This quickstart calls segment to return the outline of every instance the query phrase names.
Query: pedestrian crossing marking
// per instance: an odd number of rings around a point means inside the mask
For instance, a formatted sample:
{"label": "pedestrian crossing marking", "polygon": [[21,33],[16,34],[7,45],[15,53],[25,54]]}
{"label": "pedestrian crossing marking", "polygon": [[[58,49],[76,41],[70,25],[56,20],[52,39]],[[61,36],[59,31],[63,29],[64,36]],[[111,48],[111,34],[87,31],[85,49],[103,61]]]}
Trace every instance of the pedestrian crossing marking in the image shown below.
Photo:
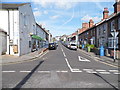
{"label": "pedestrian crossing marking", "polygon": [[79,56],[78,55],[79,61],[84,61],[82,62],[86,61],[84,62],[89,62],[91,61],[83,57]]}

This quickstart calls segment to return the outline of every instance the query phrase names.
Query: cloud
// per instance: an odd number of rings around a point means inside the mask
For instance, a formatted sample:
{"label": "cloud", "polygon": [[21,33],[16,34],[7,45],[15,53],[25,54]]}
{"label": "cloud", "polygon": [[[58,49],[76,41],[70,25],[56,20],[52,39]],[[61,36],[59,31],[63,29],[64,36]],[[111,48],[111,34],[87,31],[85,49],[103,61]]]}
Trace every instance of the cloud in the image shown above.
{"label": "cloud", "polygon": [[39,11],[34,11],[34,16],[36,17],[41,15],[42,13]]}
{"label": "cloud", "polygon": [[86,21],[88,22],[91,18],[94,22],[97,22],[101,20],[101,18],[96,16],[97,17],[92,17],[88,15],[87,15],[82,18],[81,19],[81,20]]}
{"label": "cloud", "polygon": [[35,10],[35,11],[39,9],[37,8],[32,9]]}
{"label": "cloud", "polygon": [[48,14],[48,11],[43,11],[44,14]]}
{"label": "cloud", "polygon": [[49,8],[47,7],[52,8],[51,6],[53,5],[54,7],[62,9],[69,9],[75,6],[76,3],[70,2],[72,1],[64,0],[48,0],[50,1],[46,0],[33,0],[31,1],[35,3],[33,4],[38,4],[42,7],[45,8]]}
{"label": "cloud", "polygon": [[51,16],[50,19],[56,19],[60,17],[59,15],[53,15],[55,16]]}

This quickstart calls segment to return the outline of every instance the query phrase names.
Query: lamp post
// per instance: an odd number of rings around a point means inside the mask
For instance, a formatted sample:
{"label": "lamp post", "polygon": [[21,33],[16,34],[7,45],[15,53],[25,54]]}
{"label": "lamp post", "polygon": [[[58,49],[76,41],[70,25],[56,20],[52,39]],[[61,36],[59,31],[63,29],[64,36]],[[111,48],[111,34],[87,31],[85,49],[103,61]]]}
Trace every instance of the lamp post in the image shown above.
{"label": "lamp post", "polygon": [[115,28],[112,33],[111,31],[111,34],[113,37],[114,51],[114,61],[115,63],[116,55],[116,40],[118,33],[118,31],[117,33]]}

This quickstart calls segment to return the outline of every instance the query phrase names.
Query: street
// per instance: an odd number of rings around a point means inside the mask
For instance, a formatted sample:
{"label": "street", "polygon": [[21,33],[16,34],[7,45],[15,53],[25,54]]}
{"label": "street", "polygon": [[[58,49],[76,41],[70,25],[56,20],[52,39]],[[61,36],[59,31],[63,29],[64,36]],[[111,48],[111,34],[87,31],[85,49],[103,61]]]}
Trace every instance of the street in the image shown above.
{"label": "street", "polygon": [[99,61],[93,59],[93,57],[91,57],[83,53],[78,50],[77,51],[73,50],[70,50],[64,46],[59,42],[58,48],[55,50],[51,50],[47,51],[45,55],[32,61],[32,60],[28,62],[16,63],[2,66],[2,84],[3,88],[114,88],[111,90],[118,90],[115,88],[118,88],[118,68],[102,63]]}

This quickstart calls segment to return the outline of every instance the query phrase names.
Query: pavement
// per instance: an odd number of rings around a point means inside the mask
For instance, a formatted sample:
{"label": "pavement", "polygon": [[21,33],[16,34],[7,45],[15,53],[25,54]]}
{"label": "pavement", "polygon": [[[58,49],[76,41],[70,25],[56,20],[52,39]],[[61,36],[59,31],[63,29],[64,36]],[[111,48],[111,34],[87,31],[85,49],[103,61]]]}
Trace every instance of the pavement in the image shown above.
{"label": "pavement", "polygon": [[79,51],[84,53],[91,57],[93,57],[95,59],[99,60],[103,62],[109,63],[114,65],[120,67],[119,62],[120,60],[118,59],[117,58],[114,63],[114,60],[114,59],[110,57],[104,56],[95,55],[93,52],[86,52],[85,50],[81,49],[79,49]]}
{"label": "pavement", "polygon": [[0,65],[5,65],[11,63],[20,62],[27,61],[38,58],[39,57],[46,51],[49,49],[46,47],[43,48],[40,49],[40,50],[29,53],[21,56],[5,55],[1,55],[0,57],[2,61],[1,60]]}

